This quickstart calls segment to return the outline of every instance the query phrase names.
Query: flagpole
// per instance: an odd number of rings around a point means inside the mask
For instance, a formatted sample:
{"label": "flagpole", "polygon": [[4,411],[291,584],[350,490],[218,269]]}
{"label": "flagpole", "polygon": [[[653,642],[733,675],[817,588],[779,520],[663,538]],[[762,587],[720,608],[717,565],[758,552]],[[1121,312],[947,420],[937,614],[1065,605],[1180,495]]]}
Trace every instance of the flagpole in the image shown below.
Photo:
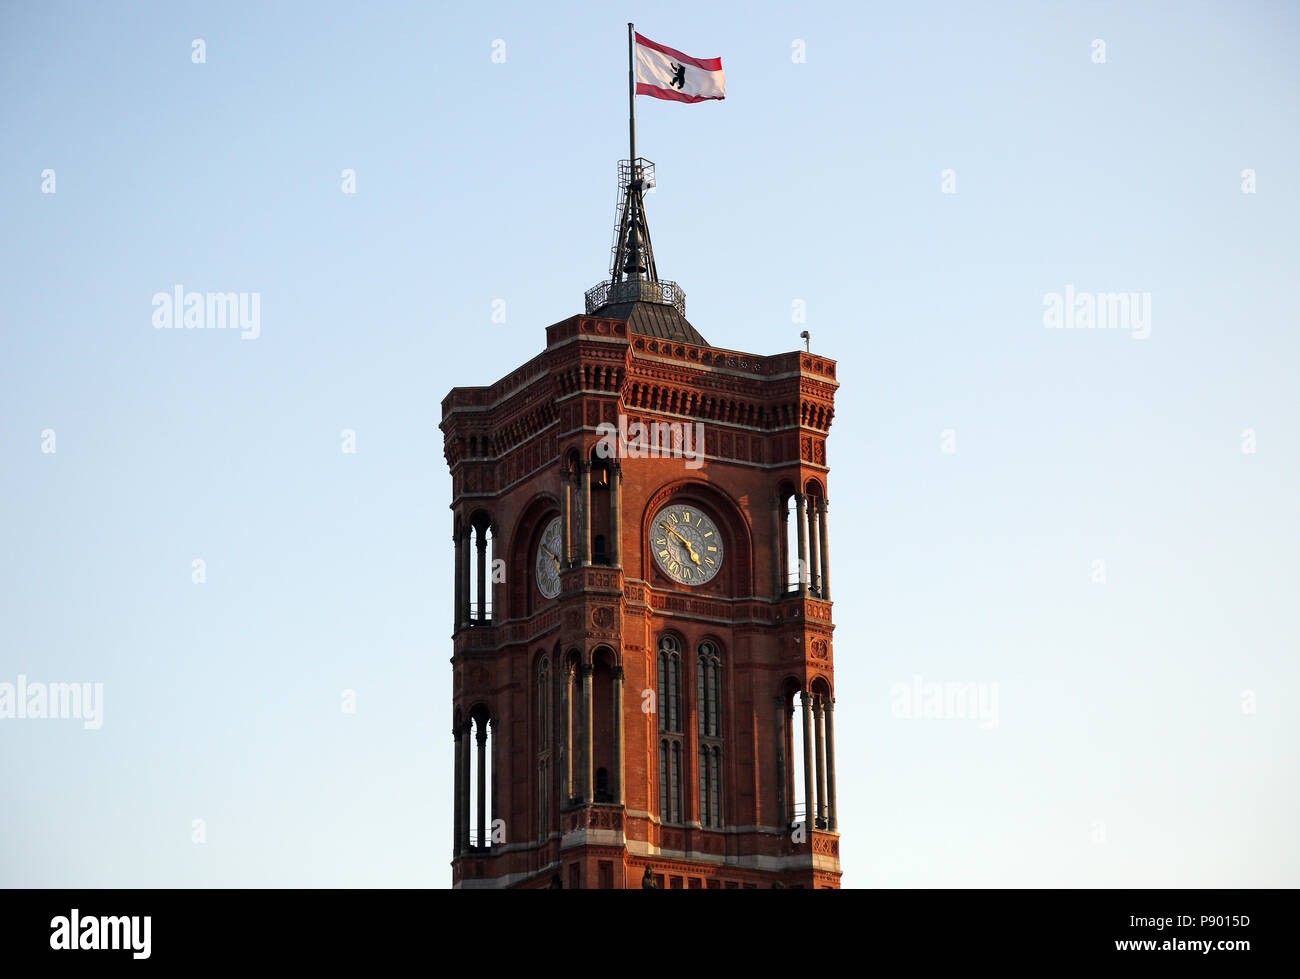
{"label": "flagpole", "polygon": [[635,180],[636,138],[635,115],[635,78],[634,55],[635,35],[633,23],[628,22],[629,79],[629,129],[630,151],[629,161],[631,175]]}

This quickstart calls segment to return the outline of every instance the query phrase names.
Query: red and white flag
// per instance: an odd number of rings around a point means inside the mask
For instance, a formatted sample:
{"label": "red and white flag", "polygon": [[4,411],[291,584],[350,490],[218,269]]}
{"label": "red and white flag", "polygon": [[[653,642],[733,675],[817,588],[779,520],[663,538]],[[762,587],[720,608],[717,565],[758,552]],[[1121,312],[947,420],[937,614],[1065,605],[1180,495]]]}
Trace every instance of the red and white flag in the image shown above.
{"label": "red and white flag", "polygon": [[648,39],[636,32],[635,37],[636,73],[636,94],[685,102],[725,99],[725,81],[720,58],[704,59],[693,58],[674,49]]}

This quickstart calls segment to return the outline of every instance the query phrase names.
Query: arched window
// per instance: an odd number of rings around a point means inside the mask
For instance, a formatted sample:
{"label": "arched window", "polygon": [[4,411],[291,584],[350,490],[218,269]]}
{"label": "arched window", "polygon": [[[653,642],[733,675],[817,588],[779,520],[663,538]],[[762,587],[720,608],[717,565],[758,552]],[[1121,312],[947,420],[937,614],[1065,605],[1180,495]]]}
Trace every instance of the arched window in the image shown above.
{"label": "arched window", "polygon": [[682,786],[683,732],[681,703],[681,648],[677,638],[665,634],[659,641],[658,670],[658,695],[657,712],[660,737],[659,760],[660,818],[664,823],[677,823],[682,821]]}
{"label": "arched window", "polygon": [[538,817],[539,839],[545,840],[549,831],[549,786],[550,782],[549,773],[550,761],[544,758],[538,765],[538,781],[539,785],[538,798]]}
{"label": "arched window", "polygon": [[471,739],[466,746],[467,753],[464,758],[463,790],[467,795],[464,804],[469,823],[464,827],[470,849],[488,849],[491,845],[491,827],[496,804],[493,767],[495,759],[494,744],[499,732],[487,706],[479,703],[471,712],[471,723],[466,726],[464,737]]}
{"label": "arched window", "polygon": [[543,751],[549,748],[551,731],[551,689],[548,659],[543,658],[540,663],[537,684],[538,750]]}
{"label": "arched window", "polygon": [[543,657],[539,660],[536,690],[536,708],[538,728],[537,747],[538,758],[537,767],[537,806],[538,838],[544,840],[549,832],[549,807],[551,788],[550,781],[551,763],[550,750],[553,722],[551,677],[548,658]]}
{"label": "arched window", "polygon": [[707,640],[700,644],[698,655],[697,686],[697,698],[699,706],[698,721],[698,732],[701,738],[717,738],[721,736],[720,679],[720,658],[717,647],[712,641]]}
{"label": "arched window", "polygon": [[462,585],[466,610],[471,625],[490,625],[493,616],[494,578],[493,571],[496,543],[496,527],[490,515],[480,510],[471,515],[470,526],[473,536],[465,542],[469,549],[465,553]]}
{"label": "arched window", "polygon": [[720,655],[716,644],[707,640],[699,645],[697,668],[697,727],[700,745],[698,767],[700,821],[704,827],[720,827],[722,823],[722,725],[721,670]]}
{"label": "arched window", "polygon": [[678,640],[670,635],[663,635],[659,643],[658,715],[659,719],[659,731],[681,734],[680,697],[681,654]]}

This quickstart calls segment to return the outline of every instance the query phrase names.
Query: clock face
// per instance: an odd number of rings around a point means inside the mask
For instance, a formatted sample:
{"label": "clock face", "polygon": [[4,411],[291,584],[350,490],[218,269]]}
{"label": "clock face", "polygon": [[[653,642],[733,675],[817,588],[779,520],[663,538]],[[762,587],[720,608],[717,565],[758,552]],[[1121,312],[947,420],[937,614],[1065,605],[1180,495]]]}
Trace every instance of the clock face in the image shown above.
{"label": "clock face", "polygon": [[694,504],[677,503],[664,506],[654,517],[650,529],[651,550],[659,567],[673,580],[690,585],[701,585],[713,579],[721,568],[724,553],[722,535],[713,521]]}
{"label": "clock face", "polygon": [[537,585],[545,599],[554,599],[561,591],[560,575],[562,552],[562,526],[560,517],[555,517],[547,526],[539,543],[535,563]]}

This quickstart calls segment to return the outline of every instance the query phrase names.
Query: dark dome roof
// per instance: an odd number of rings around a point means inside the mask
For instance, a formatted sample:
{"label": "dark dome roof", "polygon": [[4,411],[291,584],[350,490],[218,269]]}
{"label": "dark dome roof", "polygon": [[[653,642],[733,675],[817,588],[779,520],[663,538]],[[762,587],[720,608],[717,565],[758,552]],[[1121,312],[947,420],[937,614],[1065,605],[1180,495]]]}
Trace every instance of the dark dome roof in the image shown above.
{"label": "dark dome roof", "polygon": [[705,346],[707,342],[673,305],[640,301],[609,304],[592,314],[600,317],[627,321],[633,334]]}

